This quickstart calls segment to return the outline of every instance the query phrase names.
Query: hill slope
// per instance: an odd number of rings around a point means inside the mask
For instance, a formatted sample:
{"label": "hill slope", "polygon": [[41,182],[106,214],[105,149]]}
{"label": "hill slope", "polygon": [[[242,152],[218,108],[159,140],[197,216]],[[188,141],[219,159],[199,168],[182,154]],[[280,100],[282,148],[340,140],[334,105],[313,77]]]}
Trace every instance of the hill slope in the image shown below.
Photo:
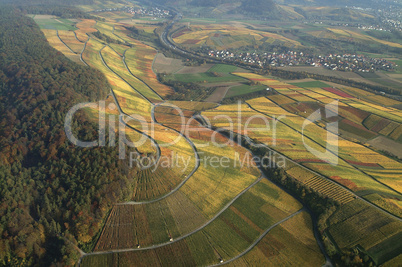
{"label": "hill slope", "polygon": [[[74,265],[76,257],[70,254],[75,252],[69,243],[65,243],[59,236],[64,234],[84,244],[89,241],[99,231],[100,223],[110,204],[121,198],[130,187],[125,176],[120,173],[122,162],[117,161],[117,149],[105,147],[86,149],[73,146],[67,139],[64,129],[64,120],[67,112],[75,104],[105,98],[110,86],[100,72],[74,63],[50,46],[39,28],[33,20],[11,9],[1,7],[0,12],[0,27],[2,31],[0,35],[0,204],[0,266],[48,266],[59,261],[60,266]],[[90,122],[83,112],[73,120],[73,128],[83,140],[97,140],[98,126]]]}

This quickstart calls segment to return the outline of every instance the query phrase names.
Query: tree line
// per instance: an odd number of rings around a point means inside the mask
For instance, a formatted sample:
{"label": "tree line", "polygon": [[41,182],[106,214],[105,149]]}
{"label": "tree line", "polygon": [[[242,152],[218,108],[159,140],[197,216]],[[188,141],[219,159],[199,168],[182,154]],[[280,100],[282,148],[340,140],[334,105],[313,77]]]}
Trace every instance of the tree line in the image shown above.
{"label": "tree line", "polygon": [[[69,60],[61,53],[51,47],[35,22],[16,9],[0,7],[0,27],[3,31],[0,35],[0,219],[0,266],[28,266],[32,265],[47,266],[57,263],[64,266],[73,266],[80,255],[69,242],[65,242],[65,237],[83,247],[92,240],[101,227],[101,222],[113,203],[129,196],[131,189],[132,173],[123,162],[118,160],[118,150],[112,147],[80,148],[73,145],[67,140],[64,130],[64,118],[69,109],[76,103],[95,101],[106,97],[110,87],[102,72],[75,63]],[[90,121],[85,112],[79,112],[73,121],[73,130],[83,140],[97,140],[99,126]]]}

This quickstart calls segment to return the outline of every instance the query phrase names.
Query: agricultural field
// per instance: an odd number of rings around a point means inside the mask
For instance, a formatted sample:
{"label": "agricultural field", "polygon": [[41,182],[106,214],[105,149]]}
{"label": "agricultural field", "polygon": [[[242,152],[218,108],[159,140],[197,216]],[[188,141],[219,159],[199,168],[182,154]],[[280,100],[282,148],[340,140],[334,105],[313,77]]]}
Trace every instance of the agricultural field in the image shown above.
{"label": "agricultural field", "polygon": [[226,98],[234,97],[244,95],[253,93],[268,89],[267,88],[267,87],[263,85],[252,86],[248,85],[239,85],[231,87],[230,88],[225,97]]}
{"label": "agricultural field", "polygon": [[237,69],[237,67],[231,65],[217,64],[216,64],[207,71],[209,72],[226,73],[231,73],[236,71]]}
{"label": "agricultural field", "polygon": [[125,55],[126,64],[130,70],[137,78],[140,77],[146,85],[147,84],[154,91],[162,97],[166,97],[168,95],[172,93],[172,89],[158,82],[156,75],[152,69],[153,61],[156,55],[156,51],[152,48],[141,43],[137,42],[134,47],[128,50]]}
{"label": "agricultural field", "polygon": [[[167,101],[166,104],[171,104],[183,110],[196,111],[201,111],[210,109],[215,107],[218,105],[215,103],[204,102],[190,101]],[[165,105],[165,102],[164,104],[161,105]]]}
{"label": "agricultural field", "polygon": [[94,20],[85,19],[87,20],[82,20],[76,24],[76,27],[79,29],[75,31],[75,32],[77,36],[77,39],[82,42],[86,42],[88,39],[88,35],[86,34],[90,34],[97,31],[95,28],[95,24],[98,23]]}
{"label": "agricultural field", "polygon": [[229,82],[238,82],[245,81],[241,78],[230,74],[216,75],[210,72],[204,72],[206,73],[188,74],[177,74],[167,75],[166,78],[168,80],[174,80],[182,82],[185,82],[190,83],[188,82],[197,83],[208,83]]}
{"label": "agricultural field", "polygon": [[[375,211],[368,205],[359,200],[356,200],[347,204],[337,213],[333,216],[329,218],[329,222],[330,226],[327,232],[336,242],[340,249],[344,249],[346,247],[354,247],[358,246],[367,251],[377,264],[381,264],[391,259],[399,254],[401,247],[397,242],[390,246],[389,242],[395,242],[392,240],[401,234],[401,222],[393,220],[387,216],[378,214],[374,215]],[[382,254],[384,250],[387,252],[387,255]]]}
{"label": "agricultural field", "polygon": [[[160,154],[166,160],[173,160],[173,156],[181,157],[187,160],[187,170],[182,170],[181,166],[169,166],[168,168],[161,166],[137,172],[138,177],[134,184],[132,199],[137,201],[156,198],[165,194],[176,188],[179,183],[186,178],[189,173],[195,167],[194,158],[194,152],[187,142],[176,133],[158,125],[154,125],[153,128],[144,120],[145,130],[141,124],[132,122],[128,122],[128,124],[148,135],[152,135],[156,143],[162,146]],[[116,77],[113,72],[108,71],[107,74],[111,81],[119,81],[120,86],[114,90],[118,102],[124,112],[128,114],[132,114],[143,115],[138,110],[140,102],[146,103],[145,99],[137,93],[137,90],[123,85],[129,85]],[[106,64],[118,66],[119,57],[115,56],[114,52],[110,48],[109,55],[104,56]],[[87,44],[89,52],[92,48],[92,40]],[[118,71],[116,66],[116,73],[123,72],[122,65],[120,65],[121,69]],[[166,147],[163,146],[170,143],[174,144]],[[91,65],[92,60],[85,60]],[[116,61],[109,60],[114,56]],[[103,71],[109,70],[103,66]],[[147,120],[150,119],[144,116],[143,119]],[[132,101],[138,101],[135,105]],[[101,55],[94,53],[99,57]],[[146,105],[144,111],[147,111]],[[138,148],[141,150],[142,145]],[[131,78],[127,75],[127,79]],[[101,47],[98,43],[98,48]],[[133,113],[128,113],[130,111]]]}
{"label": "agricultural field", "polygon": [[153,69],[156,73],[162,73],[171,74],[176,72],[184,68],[184,65],[181,59],[175,59],[167,57],[162,53],[158,53],[155,58],[154,60]]}
{"label": "agricultural field", "polygon": [[[383,264],[397,256],[401,245],[395,245],[402,235],[400,222],[392,216],[402,217],[402,163],[379,152],[380,146],[373,141],[377,136],[396,143],[402,142],[402,112],[397,108],[400,102],[354,88],[315,80],[292,82],[251,73],[234,66],[223,64],[203,64],[193,67],[185,66],[185,60],[167,58],[153,47],[132,38],[125,26],[134,25],[150,34],[156,29],[156,25],[138,24],[122,12],[103,12],[96,15],[107,17],[105,21],[84,20],[74,22],[71,29],[60,29],[70,21],[57,19],[59,38],[56,31],[41,27],[50,44],[68,57],[80,61],[81,51],[83,62],[104,73],[110,85],[106,114],[110,120],[120,115],[128,141],[135,143],[133,150],[147,163],[152,159],[160,159],[149,169],[135,168],[130,199],[112,206],[92,250],[81,258],[83,266],[121,265],[128,266],[138,263],[150,265],[193,266],[213,265],[230,261],[229,265],[297,265],[322,266],[326,260],[317,242],[311,216],[296,199],[264,177],[252,161],[251,152],[226,136],[203,126],[193,117],[199,114],[211,125],[247,136],[255,142],[264,144],[279,155],[286,157],[284,173],[321,197],[334,200],[336,205],[321,233],[340,251],[362,248],[376,264]],[[252,39],[256,46],[266,43],[286,45],[290,48],[301,46],[300,42],[278,34],[259,31],[240,23],[235,25],[227,24],[194,24],[173,34],[174,41],[185,47],[209,45],[223,49],[243,46]],[[203,102],[167,100],[174,90],[158,81],[156,73],[165,73],[166,80],[198,83],[204,87],[223,87],[218,98]],[[269,96],[250,99],[237,104],[219,105],[223,99],[264,91],[270,91]],[[116,41],[109,44],[96,38],[92,33],[98,31]],[[329,122],[338,122],[341,135],[326,128]],[[351,32],[331,29],[331,36],[345,36]],[[87,110],[92,120],[97,121],[96,110]],[[379,42],[373,38],[355,35],[362,40]],[[324,106],[338,100],[338,108]],[[327,151],[326,159],[317,156]],[[232,260],[243,252],[242,258]],[[181,109],[181,115],[172,105]],[[111,110],[112,102],[118,106]],[[309,116],[319,113],[319,118]],[[136,143],[143,138],[144,144]]]}
{"label": "agricultural field", "polygon": [[[223,136],[205,128],[199,126],[197,122],[193,119],[183,118],[187,121],[182,124],[176,122],[181,120],[172,112],[167,112],[164,108],[163,112],[155,115],[158,122],[168,127],[177,128],[176,130],[181,130],[183,125],[185,125],[184,133],[195,146],[201,161],[198,169],[188,181],[184,185],[181,190],[192,202],[197,203],[198,207],[208,218],[217,212],[221,206],[228,202],[231,198],[240,192],[254,181],[259,175],[256,167],[244,167],[237,162],[237,157],[244,158],[248,153],[247,151],[234,143]],[[226,162],[223,166],[215,166],[220,164],[210,162],[209,159],[214,158],[222,158],[223,156]],[[217,148],[223,144],[228,144],[228,142],[232,145]],[[223,167],[228,163],[229,168]],[[175,124],[169,123],[176,120]],[[215,144],[210,141],[214,140]],[[168,121],[165,125],[164,121]]]}
{"label": "agricultural field", "polygon": [[[341,123],[340,129],[347,132],[345,136],[351,136],[355,139],[361,140],[365,142],[379,135],[384,135],[396,141],[401,139],[399,132],[400,118],[401,113],[399,109],[392,108],[400,102],[378,95],[374,95],[355,88],[344,86],[340,86],[336,88],[320,81],[315,81],[292,83],[291,85],[253,74],[245,74],[240,73],[236,74],[254,81],[258,81],[277,90],[279,95],[270,96],[269,98],[288,111],[293,112],[306,112],[306,117],[309,113],[307,108],[299,107],[304,102],[318,101],[324,104],[328,104],[334,101],[339,101],[339,115],[345,119]],[[382,121],[377,125],[370,125],[371,118],[377,118]],[[292,102],[287,98],[291,98],[298,102],[297,107],[286,105]],[[306,96],[301,98],[300,94]],[[368,121],[369,125],[365,125]]]}
{"label": "agricultural field", "polygon": [[186,28],[180,30],[173,34],[173,40],[178,44],[190,47],[205,45],[211,46],[219,50],[237,48],[248,45],[252,43],[259,45],[266,43],[273,44],[281,44],[289,47],[302,46],[299,42],[285,37],[278,34],[248,29],[242,24],[231,25],[227,21],[228,25],[216,24],[211,24],[205,25],[199,24],[191,25],[190,29]]}
{"label": "agricultural field", "polygon": [[37,24],[39,25],[41,29],[53,30],[57,30],[72,31],[76,30],[75,24],[77,22],[72,20],[59,18],[58,17],[49,15],[35,15],[34,19]]}
{"label": "agricultural field", "polygon": [[310,81],[312,82],[308,82],[292,83],[292,84],[299,87],[306,88],[316,88],[329,87],[329,85],[324,82],[318,81]]}
{"label": "agricultural field", "polygon": [[83,54],[83,58],[85,62],[91,66],[98,69],[104,73],[108,79],[110,84],[117,99],[120,107],[124,113],[129,114],[136,114],[142,117],[142,119],[149,122],[151,121],[150,114],[151,106],[149,102],[145,99],[135,90],[127,83],[106,67],[103,63],[102,58],[100,52],[104,47],[101,43],[91,38],[87,44],[86,49]]}
{"label": "agricultural field", "polygon": [[[150,204],[146,206],[120,205],[113,208],[95,250],[101,251],[107,243],[110,249],[123,248],[130,242],[136,243],[135,247],[139,248],[150,247],[146,252],[155,260],[147,259],[152,262],[159,260],[173,264],[178,264],[182,261],[188,264],[204,265],[229,260],[247,249],[263,232],[276,223],[297,212],[302,206],[293,198],[266,180],[262,180],[248,190],[219,216],[207,225],[199,225],[203,221],[202,216],[198,215],[199,219],[198,228],[192,229],[196,231],[189,236],[177,241],[177,227],[179,223],[175,222],[172,217],[178,218],[179,214],[173,215],[177,209],[172,210],[173,205],[157,204]],[[83,265],[88,266],[104,263],[112,259],[108,257],[90,255],[84,258]],[[301,242],[306,245],[315,241],[304,226],[298,226],[298,229],[303,229],[303,237]],[[132,251],[134,252],[118,253],[111,257],[127,258],[139,257],[135,254],[143,255],[144,251]],[[118,237],[120,228],[125,229],[131,234],[114,240],[120,240],[118,244],[111,240],[113,236]],[[294,222],[285,221],[282,227],[293,229]],[[176,203],[177,198],[172,199],[174,205],[188,205],[181,196],[181,203]],[[154,249],[146,242],[152,240],[152,244],[163,244],[162,246]],[[318,249],[314,257],[318,261],[322,256]],[[303,217],[307,226],[309,222],[309,216],[304,213]],[[155,220],[159,211],[164,219]],[[186,212],[192,210],[185,206],[182,210]],[[119,224],[127,228],[115,227]]]}
{"label": "agricultural field", "polygon": [[71,51],[57,36],[57,31],[55,30],[42,29],[42,31],[51,46],[65,55],[65,56],[73,61],[78,62],[76,63],[80,62],[79,55],[76,54]]}
{"label": "agricultural field", "polygon": [[354,196],[350,193],[339,186],[321,177],[316,175],[309,170],[296,165],[295,165],[286,170],[286,173],[295,179],[301,182],[313,190],[321,194],[333,199],[341,204],[345,204],[353,200],[354,200]]}
{"label": "agricultural field", "polygon": [[[137,178],[133,185],[133,193],[132,200],[136,201],[151,200],[165,195],[178,187],[181,182],[186,179],[195,168],[196,166],[196,161],[193,149],[186,139],[174,131],[158,125],[154,125],[154,130],[150,132],[145,131],[147,134],[152,136],[155,141],[159,146],[162,159],[158,164],[147,169],[139,171],[137,174]],[[138,147],[141,149],[142,145]]]}
{"label": "agricultural field", "polygon": [[[267,123],[258,119],[253,119],[248,127],[258,128],[247,135],[252,137],[270,146],[295,161],[330,178],[334,181],[356,192],[364,192],[367,190],[373,190],[381,194],[391,194],[398,198],[401,187],[397,177],[401,175],[401,165],[397,162],[371,150],[361,145],[342,139],[338,142],[339,158],[331,154],[332,159],[338,161],[337,166],[332,166],[315,158],[306,148],[306,145],[318,151],[323,151],[326,145],[325,137],[331,134],[319,126],[312,124],[305,129],[303,136],[301,134],[302,125],[305,119],[287,112],[266,98],[253,99],[247,102],[251,108],[262,113],[258,113],[245,106],[241,106],[241,119],[244,124],[251,116],[266,114],[268,121],[268,126],[273,126],[269,122],[273,117],[284,116],[276,126],[275,130],[260,131]],[[237,130],[238,124],[235,111],[240,107],[233,105],[227,110],[223,110],[228,107],[220,107],[211,111],[203,112],[203,115],[208,118],[214,126],[227,128],[229,121],[226,119],[214,120],[217,114],[226,115],[235,122],[232,130]],[[395,170],[393,174],[389,176],[383,175],[374,177],[368,173],[373,169],[385,174],[386,170]],[[323,193],[332,190],[323,186]],[[315,185],[319,181],[312,183]]]}
{"label": "agricultural field", "polygon": [[84,47],[84,43],[80,41],[76,38],[75,33],[72,31],[60,31],[59,29],[58,33],[61,40],[72,50],[77,54],[81,54],[82,51]]}
{"label": "agricultural field", "polygon": [[97,10],[108,9],[121,8],[128,4],[128,2],[124,1],[125,0],[115,3],[117,2],[111,1],[104,1],[96,0],[90,5],[78,5],[80,6],[78,7],[87,12],[91,12]]}
{"label": "agricultural field", "polygon": [[[150,107],[142,96],[135,92],[138,92],[129,87],[127,83],[121,80],[104,66],[100,65],[101,58],[98,49],[102,47],[100,44],[91,40],[87,45],[87,49],[84,54],[84,60],[90,64],[97,64],[96,66],[103,70],[110,81],[118,83],[120,86],[113,89],[120,106],[123,111],[128,114],[135,114],[137,115],[148,114],[141,117],[145,120],[145,130],[141,124],[128,122],[129,125],[143,132],[149,136],[152,129],[147,122],[150,111]],[[153,199],[169,192],[175,188],[183,180],[194,167],[194,160],[188,160],[188,170],[183,172],[179,165],[177,168],[165,168],[158,166],[151,169],[140,171],[137,174],[138,178],[134,184],[132,200],[140,200]],[[193,153],[192,149],[185,140],[172,131],[166,131],[168,130],[158,125],[154,125],[153,132],[154,137],[157,144],[162,145],[170,143],[179,138],[179,141],[168,147],[161,148],[161,156],[171,160],[173,155],[179,155],[180,157],[189,158],[193,157]],[[98,60],[87,58],[85,53],[90,53]],[[143,113],[139,113],[140,103],[144,103]],[[133,142],[139,141],[138,138],[131,138]],[[97,48],[91,53],[91,49],[96,46]],[[142,151],[143,143],[138,149]],[[114,53],[112,50],[110,53]]]}
{"label": "agricultural field", "polygon": [[106,22],[101,22],[97,21],[95,28],[101,33],[107,36],[112,39],[116,40],[123,43],[125,42],[125,40],[119,36],[115,34],[114,35],[115,29],[115,25],[114,23]]}
{"label": "agricultural field", "polygon": [[229,264],[229,266],[264,266],[293,265],[320,266],[324,264],[325,260],[314,238],[311,219],[307,213],[303,212],[274,228],[249,252],[243,257]]}
{"label": "agricultural field", "polygon": [[382,44],[393,47],[402,48],[402,44],[387,41],[378,39],[371,36],[354,31],[350,30],[338,29],[332,28],[328,28],[329,31],[331,31],[337,35],[342,37],[351,38],[349,37],[363,41],[374,42]]}
{"label": "agricultural field", "polygon": [[349,105],[356,108],[360,109],[364,111],[370,112],[376,115],[395,121],[399,123],[402,123],[402,116],[401,118],[402,111],[391,107],[386,107],[375,104],[372,104],[362,100],[354,100],[347,103],[349,104]]}
{"label": "agricultural field", "polygon": [[116,73],[125,81],[136,91],[149,101],[153,103],[157,103],[162,100],[159,95],[158,95],[152,90],[144,83],[136,77],[132,75],[128,71],[122,57],[120,56],[113,50],[109,47],[105,47],[101,52],[104,59],[106,63],[112,71]]}

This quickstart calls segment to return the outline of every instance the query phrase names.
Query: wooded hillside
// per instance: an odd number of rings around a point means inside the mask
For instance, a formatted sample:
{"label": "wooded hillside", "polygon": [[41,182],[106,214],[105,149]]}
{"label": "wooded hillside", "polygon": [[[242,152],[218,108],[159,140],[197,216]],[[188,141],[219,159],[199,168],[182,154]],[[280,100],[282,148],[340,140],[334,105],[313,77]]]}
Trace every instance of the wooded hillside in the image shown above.
{"label": "wooded hillside", "polygon": [[[118,160],[117,149],[108,147],[88,149],[76,147],[67,140],[64,130],[64,117],[73,104],[104,99],[109,90],[109,86],[105,77],[98,71],[74,63],[50,46],[34,21],[11,8],[0,8],[0,197],[0,265],[29,265],[46,266],[53,262],[61,262],[63,266],[75,264],[75,258],[71,253],[77,253],[68,242],[58,236],[69,236],[83,244],[90,241],[100,228],[100,222],[108,210],[109,205],[124,197],[130,189],[130,182],[121,172],[123,163]],[[83,112],[73,122],[75,131],[79,133],[82,140],[97,140],[98,126],[90,122]]]}

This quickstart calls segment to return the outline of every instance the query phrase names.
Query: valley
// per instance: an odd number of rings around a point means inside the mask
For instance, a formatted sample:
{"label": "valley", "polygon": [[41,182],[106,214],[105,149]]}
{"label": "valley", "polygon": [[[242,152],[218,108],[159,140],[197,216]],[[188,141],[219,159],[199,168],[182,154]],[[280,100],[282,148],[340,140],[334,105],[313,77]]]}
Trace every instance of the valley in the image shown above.
{"label": "valley", "polygon": [[[45,14],[18,14],[26,21],[30,21],[55,57],[61,57],[72,66],[55,68],[51,73],[65,76],[64,69],[96,72],[93,82],[103,85],[93,86],[87,79],[88,91],[75,84],[75,90],[89,94],[87,98],[71,92],[76,98],[94,104],[76,115],[88,125],[103,127],[82,135],[76,121],[73,125],[74,133],[88,141],[108,132],[102,145],[110,156],[99,162],[92,158],[79,165],[84,169],[91,169],[91,160],[105,172],[93,175],[102,178],[96,188],[83,178],[79,178],[91,193],[79,201],[88,205],[86,212],[70,208],[66,215],[56,219],[51,236],[63,244],[61,262],[69,266],[276,266],[280,265],[323,266],[397,266],[401,259],[402,245],[398,241],[402,234],[402,122],[401,83],[398,75],[402,42],[397,38],[386,40],[380,36],[371,36],[367,28],[328,24],[328,16],[339,13],[335,7],[298,9],[292,4],[267,2],[264,8],[293,16],[299,22],[266,21],[264,11],[258,20],[246,19],[249,14],[260,14],[255,10],[256,0],[245,9],[242,2],[217,1],[213,6],[185,6],[179,10],[169,6],[169,1],[112,3],[97,2],[79,7],[90,18],[69,18]],[[45,205],[50,206],[47,195],[58,195],[58,176],[49,174],[49,182],[42,186],[46,195]],[[350,17],[371,17],[371,12],[349,9]],[[48,223],[33,215],[32,224],[41,229]],[[78,153],[102,153],[93,148],[77,148]],[[222,15],[222,19],[203,17],[206,11]],[[12,259],[24,265],[23,253],[19,252]],[[0,74],[15,75],[6,66]],[[32,204],[40,215],[42,204]],[[54,154],[62,158],[67,148]],[[312,17],[325,23],[312,23]],[[228,17],[231,11],[240,18]],[[63,142],[74,148],[64,136]],[[196,11],[200,17],[188,16]],[[36,248],[29,253],[40,254]]]}

